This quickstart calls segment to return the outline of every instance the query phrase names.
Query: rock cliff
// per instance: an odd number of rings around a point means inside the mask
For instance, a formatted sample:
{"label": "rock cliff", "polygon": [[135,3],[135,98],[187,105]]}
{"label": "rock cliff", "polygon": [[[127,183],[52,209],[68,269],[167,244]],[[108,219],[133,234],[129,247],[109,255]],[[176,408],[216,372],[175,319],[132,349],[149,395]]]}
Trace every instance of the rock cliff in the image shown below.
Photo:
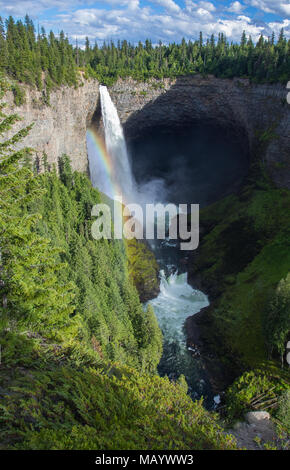
{"label": "rock cliff", "polygon": [[242,145],[248,146],[250,154],[262,156],[271,176],[278,186],[285,186],[290,187],[290,162],[289,158],[290,142],[289,136],[290,122],[290,108],[286,100],[287,90],[281,85],[259,85],[252,84],[246,79],[219,79],[212,76],[205,78],[198,76],[179,77],[174,80],[152,81],[148,83],[142,83],[131,80],[120,80],[111,88],[110,92],[117,108],[127,136],[130,140],[146,129],[156,126],[164,125],[168,127],[176,128],[199,121],[206,121],[220,127],[221,131],[234,133]]}
{"label": "rock cliff", "polygon": [[[175,79],[154,80],[144,83],[135,81],[131,79],[119,80],[110,88],[110,93],[117,108],[128,139],[132,139],[145,130],[158,125],[175,128],[198,122],[206,121],[220,127],[221,131],[234,133],[242,145],[247,147],[253,156],[258,148],[262,151],[264,162],[274,181],[280,186],[290,186],[289,136],[290,120],[290,108],[286,100],[287,90],[281,85],[255,85],[244,79],[218,79],[214,77],[188,76]],[[36,122],[25,143],[35,148],[39,161],[45,151],[49,164],[56,163],[59,156],[65,152],[71,157],[73,169],[87,171],[86,130],[88,126],[93,125],[101,129],[99,98],[99,83],[95,80],[88,80],[76,89],[63,87],[51,93],[50,106],[43,105],[41,92],[26,87],[26,104],[15,109],[12,93],[7,93],[6,100],[9,109],[17,112],[23,119],[18,127]]]}
{"label": "rock cliff", "polygon": [[32,123],[35,125],[23,143],[35,149],[37,161],[41,162],[43,153],[46,153],[49,165],[57,164],[58,159],[62,154],[66,154],[70,156],[73,168],[80,171],[87,171],[88,167],[87,151],[86,146],[86,130],[98,105],[99,97],[99,83],[95,80],[82,81],[82,85],[76,89],[68,87],[62,87],[51,92],[50,99],[50,106],[45,105],[42,98],[42,92],[25,86],[25,104],[15,108],[12,92],[7,93],[5,97],[5,101],[7,105],[5,112],[12,113],[16,112],[23,119],[14,127],[14,131]]}

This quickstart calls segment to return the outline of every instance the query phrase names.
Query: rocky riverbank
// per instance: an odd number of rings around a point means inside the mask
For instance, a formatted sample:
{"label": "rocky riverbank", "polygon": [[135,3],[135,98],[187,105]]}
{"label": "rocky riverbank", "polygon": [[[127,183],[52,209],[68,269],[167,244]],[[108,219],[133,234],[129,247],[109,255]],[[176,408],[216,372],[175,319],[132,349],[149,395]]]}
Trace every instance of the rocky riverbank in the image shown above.
{"label": "rocky riverbank", "polygon": [[203,333],[206,323],[206,311],[212,307],[210,306],[203,309],[198,313],[188,317],[185,323],[185,327],[187,343],[189,350],[194,352],[193,357],[197,356],[202,361],[212,388],[213,393],[216,395],[221,395],[232,382],[238,373],[229,372],[218,355],[213,349],[208,347],[205,339]]}

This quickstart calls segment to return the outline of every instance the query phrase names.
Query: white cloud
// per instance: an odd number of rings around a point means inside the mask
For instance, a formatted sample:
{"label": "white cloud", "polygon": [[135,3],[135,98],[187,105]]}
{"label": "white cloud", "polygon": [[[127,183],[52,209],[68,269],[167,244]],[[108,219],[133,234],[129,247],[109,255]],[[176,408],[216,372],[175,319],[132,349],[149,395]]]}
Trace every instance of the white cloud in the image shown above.
{"label": "white cloud", "polygon": [[85,5],[89,6],[94,3],[94,0],[37,0],[7,0],[0,0],[0,11],[3,16],[5,14],[14,15],[18,17],[23,16],[28,13],[32,17],[43,12],[48,9],[55,8],[61,11],[66,10],[70,8],[79,7]]}
{"label": "white cloud", "polygon": [[249,5],[254,7],[266,13],[273,13],[278,14],[284,16],[290,15],[290,5],[289,0],[245,0],[245,2]]}
{"label": "white cloud", "polygon": [[241,13],[245,8],[245,5],[243,5],[238,1],[234,1],[230,6],[228,9],[229,12],[239,14],[237,13]]}
{"label": "white cloud", "polygon": [[191,0],[185,0],[185,6],[186,4],[185,10],[189,12],[192,12],[196,10],[198,5],[196,4],[198,3],[196,3]]}
{"label": "white cloud", "polygon": [[170,12],[176,13],[180,12],[180,7],[172,0],[156,0],[153,2],[151,3],[156,3],[163,7]]}
{"label": "white cloud", "polygon": [[103,3],[106,3],[113,6],[120,6],[124,7],[125,6],[129,9],[134,10],[139,7],[139,0],[104,0]]}
{"label": "white cloud", "polygon": [[235,40],[239,40],[244,29],[247,35],[251,35],[253,40],[257,41],[262,32],[263,34],[264,27],[253,24],[249,22],[249,18],[245,16],[241,16],[236,20],[219,20],[219,32],[223,32],[229,38],[234,38]]}
{"label": "white cloud", "polygon": [[272,22],[268,25],[270,29],[270,30],[275,32],[276,37],[278,37],[282,27],[283,28],[284,28],[285,35],[289,38],[290,36],[290,20],[286,19],[281,23],[279,22]]}
{"label": "white cloud", "polygon": [[196,12],[198,16],[204,19],[208,19],[209,20],[213,18],[212,14],[208,11],[203,8],[198,8]]}
{"label": "white cloud", "polygon": [[246,23],[251,23],[251,18],[248,17],[243,15],[239,15],[237,18],[238,20],[248,22]]}
{"label": "white cloud", "polygon": [[282,3],[280,6],[280,10],[286,15],[290,16],[290,4]]}
{"label": "white cloud", "polygon": [[160,14],[154,13],[149,9],[138,7],[138,11],[133,12],[128,9],[115,9],[110,11],[93,9],[83,10],[79,10],[71,14],[66,15],[65,21],[70,28],[70,35],[81,34],[81,30],[86,30],[88,36],[97,40],[110,39],[121,39],[125,38],[131,41],[144,40],[148,37],[154,42],[161,40],[164,42],[175,40],[179,41],[182,37],[191,38],[197,38],[202,29],[205,37],[213,34],[224,33],[230,39],[239,41],[243,30],[252,35],[253,40],[257,40],[260,34],[266,30],[264,25],[260,25],[252,24],[251,20],[248,16],[240,15],[235,18],[227,19],[223,19],[216,17],[208,11],[199,7],[189,11],[185,9],[173,14]]}
{"label": "white cloud", "polygon": [[200,3],[199,1],[199,6],[204,9],[210,12],[212,12],[216,11],[216,7],[210,2],[205,1],[201,1]]}

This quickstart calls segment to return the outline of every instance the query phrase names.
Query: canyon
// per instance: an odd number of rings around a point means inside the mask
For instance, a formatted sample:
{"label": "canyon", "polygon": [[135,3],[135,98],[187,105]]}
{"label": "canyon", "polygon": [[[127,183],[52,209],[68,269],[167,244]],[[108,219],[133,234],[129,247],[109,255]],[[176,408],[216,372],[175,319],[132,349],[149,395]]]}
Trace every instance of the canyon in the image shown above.
{"label": "canyon", "polygon": [[[218,126],[221,133],[231,134],[250,153],[252,160],[259,157],[277,187],[290,187],[289,135],[290,121],[290,109],[286,100],[286,88],[280,84],[251,84],[248,79],[220,79],[210,76],[204,78],[199,75],[159,80],[153,79],[145,83],[129,79],[123,80],[119,79],[110,89],[110,94],[119,114],[128,142],[146,131],[157,126],[164,125],[168,128],[177,129],[196,123]],[[8,112],[17,112],[22,119],[18,124],[18,128],[34,123],[33,128],[24,143],[34,149],[40,171],[44,152],[49,165],[57,164],[58,158],[63,154],[69,155],[74,169],[88,172],[88,162],[86,144],[86,130],[92,126],[102,132],[99,93],[99,81],[82,79],[79,88],[62,87],[51,92],[50,106],[44,104],[42,92],[23,85],[26,97],[23,105],[15,107],[12,92],[8,92],[5,97]]]}
{"label": "canyon", "polygon": [[[213,142],[213,132],[219,131],[222,140],[230,137],[246,156],[249,177],[241,191],[236,193],[227,206],[223,206],[222,193],[217,193],[217,205],[202,214],[201,244],[196,253],[189,253],[180,261],[182,274],[171,273],[169,277],[161,276],[161,293],[156,297],[158,290],[146,293],[146,300],[151,302],[164,335],[163,354],[158,367],[158,373],[177,380],[180,374],[186,379],[189,394],[195,399],[204,396],[207,409],[215,409],[229,384],[248,367],[256,367],[256,361],[266,358],[260,321],[261,313],[266,309],[262,301],[258,307],[255,299],[244,307],[243,300],[250,298],[248,285],[246,295],[235,292],[240,284],[239,274],[255,259],[261,244],[261,234],[252,229],[256,215],[268,210],[269,202],[266,194],[265,199],[256,199],[248,183],[255,175],[254,166],[264,169],[278,188],[290,188],[289,171],[289,131],[290,115],[286,100],[286,91],[282,85],[255,85],[244,79],[225,80],[212,77],[190,76],[174,79],[154,80],[144,83],[128,79],[118,81],[108,90],[120,118],[128,145],[161,129],[175,137],[186,129],[199,128],[208,134],[208,140]],[[24,126],[34,124],[24,143],[35,149],[36,170],[42,172],[44,155],[49,166],[58,168],[58,160],[64,153],[70,157],[72,168],[85,173],[90,173],[87,151],[87,131],[91,129],[104,136],[105,131],[100,100],[100,83],[96,80],[83,80],[78,88],[61,87],[51,93],[49,106],[45,104],[45,97],[41,92],[25,87],[26,102],[21,106],[15,107],[13,93],[8,93],[5,98],[8,112],[16,112],[21,118],[17,125],[19,130]],[[263,282],[264,265],[273,264],[275,274],[270,286],[272,290],[285,275],[283,266],[276,254],[270,253],[249,280],[263,286],[257,294],[268,292],[269,284]],[[217,165],[206,158],[209,172],[203,176],[196,170],[199,179],[204,180],[211,173],[223,171]],[[286,189],[278,189],[277,200],[287,215]],[[257,178],[258,195],[264,197],[263,190],[265,183]],[[229,325],[229,315],[233,326],[224,334],[224,317]],[[233,300],[238,299],[242,312],[229,300],[233,290]],[[229,156],[236,162],[240,157],[238,150]],[[234,217],[235,212],[239,217],[240,211],[243,216],[239,225]],[[161,158],[148,152],[145,158]],[[280,213],[276,205],[273,211],[270,207],[270,214]],[[183,307],[181,320],[176,326],[175,317],[180,316]],[[207,241],[214,237],[214,230],[217,235],[208,247]],[[246,337],[246,344],[239,336]],[[221,305],[224,309],[219,318]],[[230,184],[229,193],[234,188]],[[273,262],[277,257],[277,267]],[[286,245],[281,237],[281,244]]]}

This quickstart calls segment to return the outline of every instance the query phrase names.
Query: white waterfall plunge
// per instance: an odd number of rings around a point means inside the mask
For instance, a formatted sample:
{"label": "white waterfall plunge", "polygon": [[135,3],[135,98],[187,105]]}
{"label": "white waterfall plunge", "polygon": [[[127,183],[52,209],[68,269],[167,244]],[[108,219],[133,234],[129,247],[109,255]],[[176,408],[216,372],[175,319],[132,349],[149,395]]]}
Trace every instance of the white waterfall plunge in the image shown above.
{"label": "white waterfall plunge", "polygon": [[166,336],[166,341],[176,341],[180,343],[185,347],[185,337],[183,328],[186,318],[198,312],[203,308],[209,305],[207,296],[200,291],[193,289],[187,282],[187,273],[180,274],[176,273],[170,275],[168,279],[166,279],[164,271],[160,272],[161,279],[159,296],[151,301],[149,302],[153,307],[160,326]]}
{"label": "white waterfall plunge", "polygon": [[122,126],[118,114],[116,107],[112,101],[106,86],[100,86],[101,107],[105,133],[105,139],[107,151],[110,156],[114,173],[112,176],[114,186],[118,187],[125,200],[132,200],[132,197],[135,191],[135,184],[131,169],[127,148]]}

